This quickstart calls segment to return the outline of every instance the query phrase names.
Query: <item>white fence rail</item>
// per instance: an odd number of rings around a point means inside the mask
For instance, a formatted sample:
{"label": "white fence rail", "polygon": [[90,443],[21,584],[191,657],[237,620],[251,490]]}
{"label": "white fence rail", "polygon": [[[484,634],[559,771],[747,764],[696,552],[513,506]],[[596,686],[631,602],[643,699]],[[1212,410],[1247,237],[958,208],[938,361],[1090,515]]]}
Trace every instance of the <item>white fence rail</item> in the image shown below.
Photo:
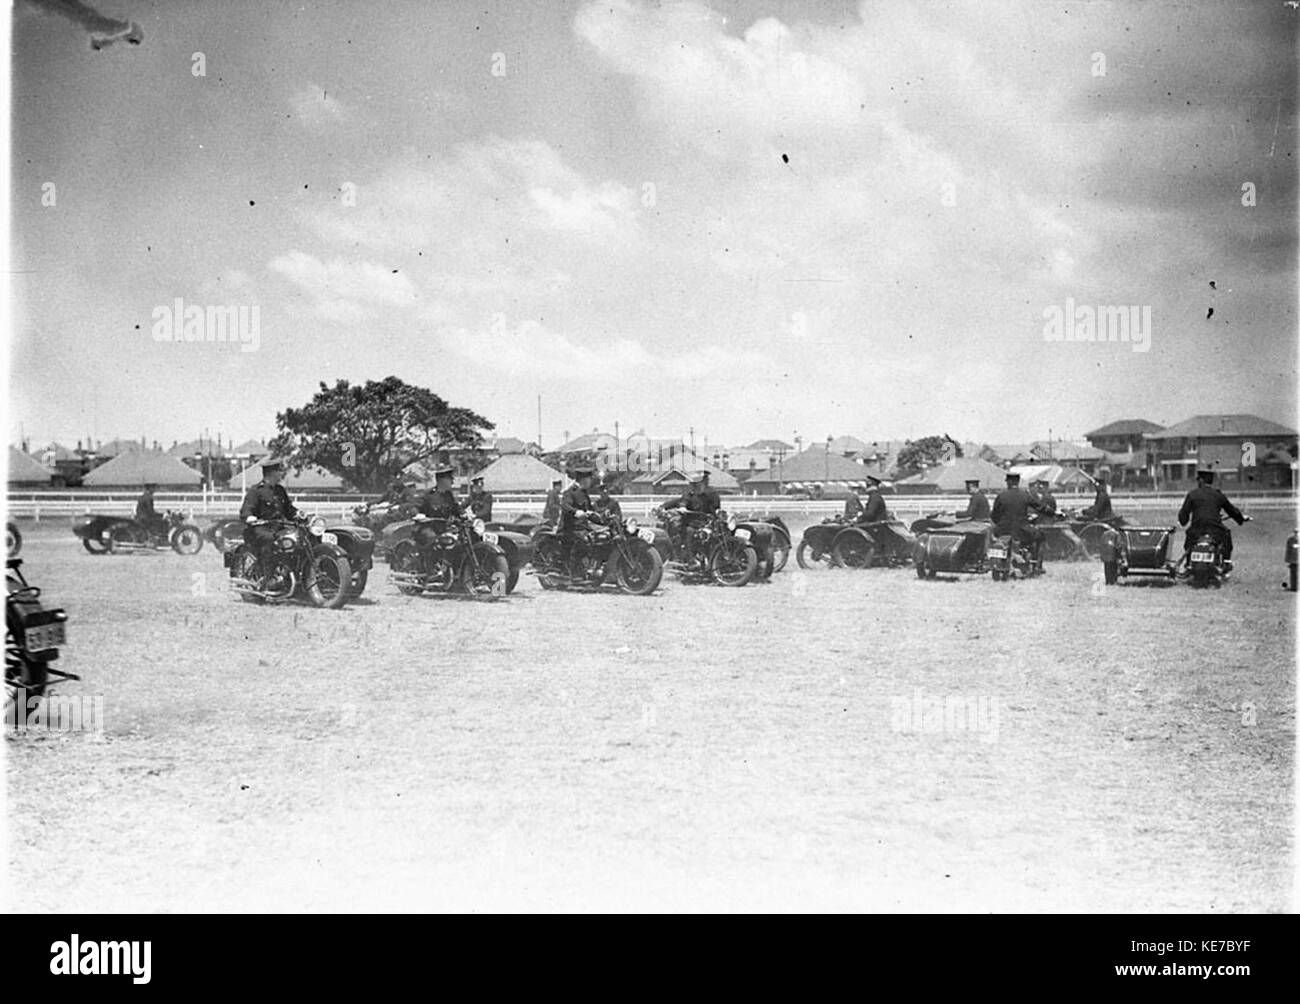
{"label": "white fence rail", "polygon": [[[42,520],[70,520],[89,513],[133,514],[138,492],[73,492],[9,492],[6,502],[7,518]],[[843,502],[792,499],[775,496],[724,496],[723,503],[730,511],[817,519],[843,511]],[[156,493],[154,502],[159,510],[180,509],[201,520],[237,515],[243,496],[236,492],[211,493]],[[908,521],[929,512],[964,507],[964,495],[886,495],[890,510],[899,518]],[[294,496],[296,506],[331,519],[349,517],[354,507],[376,496],[301,493]],[[1113,494],[1115,510],[1175,513],[1182,502],[1183,494]],[[1239,494],[1234,499],[1244,511],[1296,511],[1297,499],[1293,493]],[[494,517],[507,520],[524,512],[540,514],[545,500],[539,495],[497,494],[494,503]],[[643,517],[671,496],[657,495],[624,495],[616,496],[625,515]],[[1090,496],[1061,495],[1057,502],[1063,507],[1083,506],[1092,500]]]}

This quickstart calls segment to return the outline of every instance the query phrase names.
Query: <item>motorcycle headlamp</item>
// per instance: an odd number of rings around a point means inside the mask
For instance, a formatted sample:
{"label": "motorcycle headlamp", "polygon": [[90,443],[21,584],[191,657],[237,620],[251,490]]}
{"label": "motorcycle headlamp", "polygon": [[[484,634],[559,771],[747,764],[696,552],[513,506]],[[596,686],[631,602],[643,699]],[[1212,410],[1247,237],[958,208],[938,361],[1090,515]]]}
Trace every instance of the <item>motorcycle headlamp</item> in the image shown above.
{"label": "motorcycle headlamp", "polygon": [[324,518],[319,516],[312,516],[308,522],[308,528],[310,533],[316,536],[321,536],[325,531],[326,524]]}
{"label": "motorcycle headlamp", "polygon": [[473,522],[472,527],[475,534],[482,536],[486,529],[485,521],[480,518],[476,518]]}
{"label": "motorcycle headlamp", "polygon": [[628,518],[625,523],[626,531],[631,534],[635,533],[637,531],[638,527],[637,521],[633,518]]}
{"label": "motorcycle headlamp", "polygon": [[278,547],[284,551],[292,551],[296,545],[296,534],[291,532],[282,535],[278,538],[277,543]]}
{"label": "motorcycle headlamp", "polygon": [[727,526],[729,531],[734,532],[736,529],[738,524],[736,519],[732,517],[728,519]]}

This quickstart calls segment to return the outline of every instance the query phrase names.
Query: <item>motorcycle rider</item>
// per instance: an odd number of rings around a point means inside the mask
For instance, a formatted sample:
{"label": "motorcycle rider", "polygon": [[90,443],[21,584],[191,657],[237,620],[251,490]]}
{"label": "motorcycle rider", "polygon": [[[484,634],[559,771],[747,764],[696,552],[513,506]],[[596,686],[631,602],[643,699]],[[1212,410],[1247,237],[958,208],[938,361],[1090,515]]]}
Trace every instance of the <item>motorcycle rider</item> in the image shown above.
{"label": "motorcycle rider", "polygon": [[863,523],[881,522],[889,519],[888,509],[880,489],[881,479],[873,475],[867,474],[867,480],[868,484],[866,501],[858,522]]}
{"label": "motorcycle rider", "polygon": [[850,494],[845,501],[843,516],[844,522],[856,522],[858,518],[865,508],[860,497],[863,489],[856,485],[851,487]]}
{"label": "motorcycle rider", "polygon": [[1014,542],[1022,542],[1027,546],[1034,561],[1040,563],[1043,534],[1031,524],[1031,516],[1040,511],[1038,502],[1020,486],[1020,474],[1008,472],[1006,476],[1006,488],[995,497],[990,516],[996,534],[1010,536]]}
{"label": "motorcycle rider", "polygon": [[448,466],[436,469],[434,486],[426,492],[419,504],[419,512],[429,518],[444,521],[459,516],[462,511],[462,504],[456,497],[453,490],[455,472],[453,467]]}
{"label": "motorcycle rider", "polygon": [[542,518],[543,524],[556,525],[559,520],[561,512],[561,493],[562,479],[557,478],[552,481],[550,489],[547,493]]}
{"label": "motorcycle rider", "polygon": [[253,552],[260,566],[265,569],[263,560],[275,537],[275,528],[267,525],[254,525],[255,521],[296,519],[299,514],[281,483],[285,472],[284,461],[272,458],[262,462],[262,480],[247,491],[240,512],[240,517],[245,523],[243,538]]}
{"label": "motorcycle rider", "polygon": [[135,509],[135,519],[151,537],[167,537],[167,520],[157,512],[154,505],[154,493],[157,487],[156,483],[146,483],[137,501]]}
{"label": "motorcycle rider", "polygon": [[595,508],[611,521],[622,521],[621,505],[611,496],[610,489],[615,485],[617,478],[616,472],[607,471],[602,479],[600,479],[597,488],[598,493],[595,502]]}
{"label": "motorcycle rider", "polygon": [[568,570],[578,532],[577,522],[591,513],[595,507],[590,495],[595,473],[594,467],[583,465],[572,469],[570,473],[575,482],[562,495],[560,501],[561,557],[562,567]]}
{"label": "motorcycle rider", "polygon": [[[688,474],[688,482],[681,495],[663,505],[669,535],[679,543],[688,562],[693,551],[690,527],[704,522],[720,508],[720,498],[717,492],[708,486],[708,472],[696,471]],[[676,509],[681,509],[682,513],[675,513]]]}
{"label": "motorcycle rider", "polygon": [[488,522],[492,520],[493,495],[484,489],[484,478],[480,474],[471,478],[470,487],[466,504],[475,517]]}
{"label": "motorcycle rider", "polygon": [[1197,487],[1188,492],[1178,514],[1179,525],[1187,527],[1182,564],[1185,570],[1189,560],[1189,554],[1197,539],[1203,534],[1208,534],[1219,544],[1223,556],[1225,576],[1231,572],[1233,545],[1231,533],[1223,524],[1220,512],[1225,513],[1241,526],[1251,518],[1242,514],[1228,499],[1224,493],[1213,485],[1214,471],[1210,469],[1197,470]]}
{"label": "motorcycle rider", "polygon": [[991,520],[989,501],[980,489],[980,479],[966,479],[965,486],[968,492],[969,499],[966,509],[954,513],[954,518],[959,521],[972,520]]}
{"label": "motorcycle rider", "polygon": [[1096,491],[1093,504],[1080,511],[1081,518],[1097,521],[1103,521],[1113,516],[1113,509],[1107,485],[1105,474],[1100,473],[1095,476],[1096,486]]}
{"label": "motorcycle rider", "polygon": [[1057,500],[1050,490],[1050,482],[1045,479],[1038,479],[1031,483],[1030,493],[1038,503],[1043,516],[1055,517],[1057,513]]}

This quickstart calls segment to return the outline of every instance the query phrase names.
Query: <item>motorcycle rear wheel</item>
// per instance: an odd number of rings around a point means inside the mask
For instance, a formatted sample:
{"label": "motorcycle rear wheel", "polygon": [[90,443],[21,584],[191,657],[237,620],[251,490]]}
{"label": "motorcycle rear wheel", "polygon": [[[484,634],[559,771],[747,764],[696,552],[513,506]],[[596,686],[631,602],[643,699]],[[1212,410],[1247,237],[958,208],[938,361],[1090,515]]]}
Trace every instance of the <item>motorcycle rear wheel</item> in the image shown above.
{"label": "motorcycle rear wheel", "polygon": [[857,569],[872,567],[876,559],[876,548],[873,542],[860,533],[850,532],[839,535],[835,542],[832,554],[833,563],[836,567]]}
{"label": "motorcycle rear wheel", "polygon": [[[411,574],[420,574],[421,570],[418,547],[411,541],[403,541],[389,555],[389,567],[393,571]],[[401,594],[409,596],[420,595],[423,591],[419,585],[413,585],[399,584],[397,588]]]}

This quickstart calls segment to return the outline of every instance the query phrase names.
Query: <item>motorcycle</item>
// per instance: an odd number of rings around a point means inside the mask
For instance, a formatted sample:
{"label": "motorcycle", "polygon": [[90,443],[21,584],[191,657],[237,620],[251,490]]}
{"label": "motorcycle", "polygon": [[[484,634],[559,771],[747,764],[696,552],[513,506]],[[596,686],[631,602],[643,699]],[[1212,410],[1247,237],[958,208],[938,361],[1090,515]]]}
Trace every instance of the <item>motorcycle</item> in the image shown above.
{"label": "motorcycle", "polygon": [[[366,527],[347,524],[334,524],[327,522],[322,538],[325,542],[338,545],[346,554],[351,574],[350,599],[356,599],[362,595],[367,585],[369,571],[372,567],[376,544],[374,533]],[[244,522],[236,517],[218,520],[204,532],[204,536],[223,554],[241,544]]]}
{"label": "motorcycle", "polygon": [[232,588],[243,602],[283,602],[295,596],[304,598],[317,607],[335,609],[342,607],[350,597],[351,570],[346,552],[327,535],[325,520],[318,516],[301,516],[296,519],[259,520],[252,524],[273,527],[274,536],[261,556],[242,538],[226,550],[223,561],[229,573]]}
{"label": "motorcycle", "polygon": [[188,514],[169,509],[165,514],[163,527],[145,527],[133,518],[115,515],[85,515],[74,520],[73,531],[82,541],[84,547],[90,554],[123,553],[170,548],[180,555],[196,555],[202,548],[204,536],[198,527],[189,521]]}
{"label": "motorcycle", "polygon": [[939,572],[983,575],[989,568],[988,552],[992,538],[992,526],[988,521],[964,521],[917,532],[912,558],[917,577],[923,579],[935,579]]}
{"label": "motorcycle", "polygon": [[754,524],[761,524],[768,527],[771,540],[767,562],[770,566],[763,577],[768,577],[783,570],[787,563],[792,549],[792,538],[788,527],[780,516],[760,515],[753,513],[748,513],[737,516],[738,525],[754,530],[759,528]]}
{"label": "motorcycle", "polygon": [[1041,559],[1035,555],[1030,545],[1022,541],[1017,541],[1009,534],[994,534],[989,542],[986,552],[986,559],[993,581],[1004,581],[1014,578],[1029,578],[1043,574]]}
{"label": "motorcycle", "polygon": [[[760,555],[760,550],[765,553],[770,546],[770,534],[765,538],[759,524],[744,525],[723,510],[718,510],[701,521],[681,525],[685,540],[674,540],[672,534],[668,534],[672,547],[672,557],[665,565],[685,582],[712,581],[724,586],[737,587],[746,585],[755,579],[764,560]],[[663,510],[658,509],[655,514],[667,520]]]}
{"label": "motorcycle", "polygon": [[[1232,562],[1224,557],[1222,542],[1213,533],[1202,531],[1195,539],[1190,549],[1186,550],[1176,573],[1177,577],[1185,579],[1195,588],[1203,588],[1209,585],[1219,589],[1232,572]],[[1253,517],[1245,516],[1243,522],[1250,522]]]}
{"label": "motorcycle", "polygon": [[22,571],[22,558],[7,558],[6,636],[6,695],[5,718],[9,722],[35,708],[30,702],[44,697],[48,685],[52,682],[81,679],[76,674],[56,669],[50,664],[59,658],[59,647],[66,643],[66,613],[63,609],[47,607],[40,602],[41,589],[27,583]]}
{"label": "motorcycle", "polygon": [[418,513],[413,519],[414,531],[389,550],[390,577],[403,595],[420,595],[426,592],[462,592],[478,598],[495,599],[506,596],[510,565],[495,533],[487,530],[483,520],[463,516],[437,520]]}
{"label": "motorcycle", "polygon": [[563,559],[563,542],[559,528],[546,524],[535,533],[532,569],[543,589],[597,588],[612,583],[626,594],[643,596],[652,593],[660,585],[664,567],[663,559],[655,546],[656,535],[653,529],[639,526],[636,520],[591,514],[585,518],[579,517],[572,549],[567,566]]}
{"label": "motorcycle", "polygon": [[6,540],[7,558],[17,557],[21,553],[22,545],[22,536],[17,526],[12,522],[6,521]]}

